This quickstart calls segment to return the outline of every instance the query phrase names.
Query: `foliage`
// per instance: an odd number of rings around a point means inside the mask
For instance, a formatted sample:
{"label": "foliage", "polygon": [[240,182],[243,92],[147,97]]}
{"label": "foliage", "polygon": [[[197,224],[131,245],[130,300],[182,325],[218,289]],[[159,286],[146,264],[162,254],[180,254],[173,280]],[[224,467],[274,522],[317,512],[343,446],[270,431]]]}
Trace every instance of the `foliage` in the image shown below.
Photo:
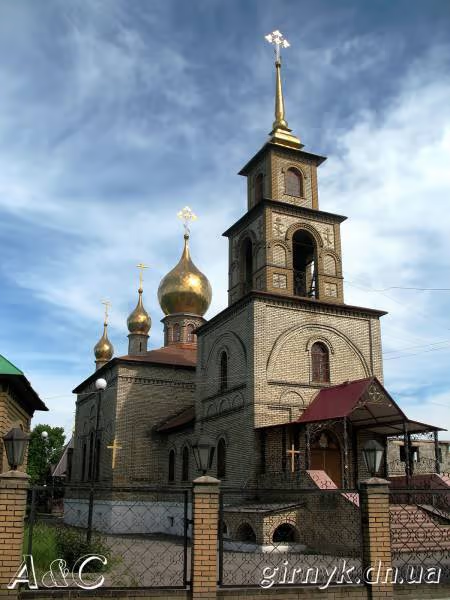
{"label": "foliage", "polygon": [[[97,534],[93,534],[89,544],[86,540],[86,531],[81,531],[73,528],[63,527],[56,530],[56,548],[58,557],[64,559],[67,563],[67,568],[72,569],[77,560],[83,556],[88,555],[102,555],[109,559],[109,551],[102,538]],[[106,569],[99,561],[91,561],[87,567],[90,570],[94,572]]]}
{"label": "foliage", "polygon": [[[43,523],[37,522],[33,528],[33,535],[32,552],[35,569],[38,574],[42,574],[47,571],[51,562],[57,558],[56,537],[56,528]],[[28,554],[29,528],[27,524],[25,528],[23,554]]]}
{"label": "foliage", "polygon": [[[28,451],[28,464],[27,471],[31,479],[31,484],[45,484],[50,477],[50,466],[58,462],[63,452],[65,439],[64,430],[62,427],[53,427],[49,425],[39,424],[32,430]],[[48,436],[45,440],[42,436],[43,431],[48,432]]]}

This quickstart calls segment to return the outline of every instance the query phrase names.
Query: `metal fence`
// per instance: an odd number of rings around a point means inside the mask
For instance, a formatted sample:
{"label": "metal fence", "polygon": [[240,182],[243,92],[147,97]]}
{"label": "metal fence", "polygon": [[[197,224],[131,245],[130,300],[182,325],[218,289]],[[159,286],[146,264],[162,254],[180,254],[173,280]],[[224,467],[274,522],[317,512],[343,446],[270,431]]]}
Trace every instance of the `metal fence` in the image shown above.
{"label": "metal fence", "polygon": [[88,581],[98,579],[100,571],[105,580],[102,587],[115,588],[186,588],[190,578],[190,520],[191,506],[190,491],[186,490],[89,486],[60,488],[44,487],[34,487],[30,490],[24,542],[24,553],[33,556],[34,567],[38,577],[48,572],[51,566],[52,576],[59,586],[66,581],[68,586],[75,585],[71,572],[83,556],[90,555],[106,558],[106,565],[99,559],[92,559],[84,569]]}
{"label": "metal fence", "polygon": [[390,494],[390,520],[392,557],[393,567],[397,570],[394,574],[398,583],[428,583],[432,583],[433,579],[442,583],[450,583],[450,488],[441,487],[432,489],[402,490],[392,490]]}
{"label": "metal fence", "polygon": [[311,585],[315,586],[336,583],[360,584],[362,580],[362,534],[358,492],[354,490],[325,490],[319,489],[279,490],[226,490],[221,492],[219,522],[219,585],[223,587],[264,587]]}

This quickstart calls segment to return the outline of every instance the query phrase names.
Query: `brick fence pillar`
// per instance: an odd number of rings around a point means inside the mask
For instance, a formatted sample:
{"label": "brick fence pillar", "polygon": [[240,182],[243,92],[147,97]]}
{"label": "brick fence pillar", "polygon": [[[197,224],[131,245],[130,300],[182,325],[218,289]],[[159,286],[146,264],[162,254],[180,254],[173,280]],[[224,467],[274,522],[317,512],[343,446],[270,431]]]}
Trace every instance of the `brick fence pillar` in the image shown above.
{"label": "brick fence pillar", "polygon": [[379,478],[372,478],[360,483],[360,492],[363,542],[363,567],[365,571],[365,578],[372,582],[367,584],[369,591],[369,597],[374,600],[393,598],[392,572],[388,570],[392,567],[390,525],[389,490],[389,482]]}
{"label": "brick fence pillar", "polygon": [[24,523],[28,482],[28,476],[24,473],[17,471],[10,471],[0,475],[0,597],[17,598],[18,592],[17,587],[13,590],[8,590],[6,586],[16,573],[21,562],[23,553]]}
{"label": "brick fence pillar", "polygon": [[219,507],[219,481],[213,477],[203,476],[193,481],[193,519],[192,542],[192,565],[191,578],[192,600],[217,600],[217,551]]}

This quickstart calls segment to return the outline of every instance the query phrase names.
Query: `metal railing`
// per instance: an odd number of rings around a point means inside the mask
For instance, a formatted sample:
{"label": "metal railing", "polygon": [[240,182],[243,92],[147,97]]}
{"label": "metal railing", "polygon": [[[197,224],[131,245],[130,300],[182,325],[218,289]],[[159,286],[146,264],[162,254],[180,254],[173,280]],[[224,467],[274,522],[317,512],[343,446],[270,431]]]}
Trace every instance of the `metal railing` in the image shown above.
{"label": "metal railing", "polygon": [[221,492],[219,518],[219,585],[223,587],[263,587],[321,585],[329,581],[332,570],[336,568],[334,574],[338,579],[343,568],[351,570],[353,583],[360,584],[362,575],[362,539],[358,492],[354,490],[333,490],[309,489],[299,490],[244,490],[227,490]]}
{"label": "metal railing", "polygon": [[[38,574],[47,572],[52,561],[59,559],[65,561],[64,567],[70,573],[79,559],[86,555],[105,556],[106,566],[94,560],[91,566],[94,570],[101,570],[104,580],[103,588],[187,588],[190,576],[190,522],[191,506],[190,491],[158,488],[101,487],[97,485],[63,488],[33,487],[30,491],[24,543],[24,551],[33,557],[34,566]],[[69,574],[66,582],[69,587],[74,584]]]}

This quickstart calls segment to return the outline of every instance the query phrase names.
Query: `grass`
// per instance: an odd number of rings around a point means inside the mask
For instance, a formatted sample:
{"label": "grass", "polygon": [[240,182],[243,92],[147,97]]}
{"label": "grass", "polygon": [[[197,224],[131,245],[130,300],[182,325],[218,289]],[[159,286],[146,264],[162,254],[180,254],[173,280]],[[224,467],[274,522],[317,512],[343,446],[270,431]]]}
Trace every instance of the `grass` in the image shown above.
{"label": "grass", "polygon": [[[49,569],[50,563],[58,557],[56,541],[56,528],[45,523],[41,522],[36,522],[33,528],[32,553],[34,564],[37,574],[45,573]],[[29,525],[26,525],[25,529],[23,549],[24,554],[28,554]]]}

